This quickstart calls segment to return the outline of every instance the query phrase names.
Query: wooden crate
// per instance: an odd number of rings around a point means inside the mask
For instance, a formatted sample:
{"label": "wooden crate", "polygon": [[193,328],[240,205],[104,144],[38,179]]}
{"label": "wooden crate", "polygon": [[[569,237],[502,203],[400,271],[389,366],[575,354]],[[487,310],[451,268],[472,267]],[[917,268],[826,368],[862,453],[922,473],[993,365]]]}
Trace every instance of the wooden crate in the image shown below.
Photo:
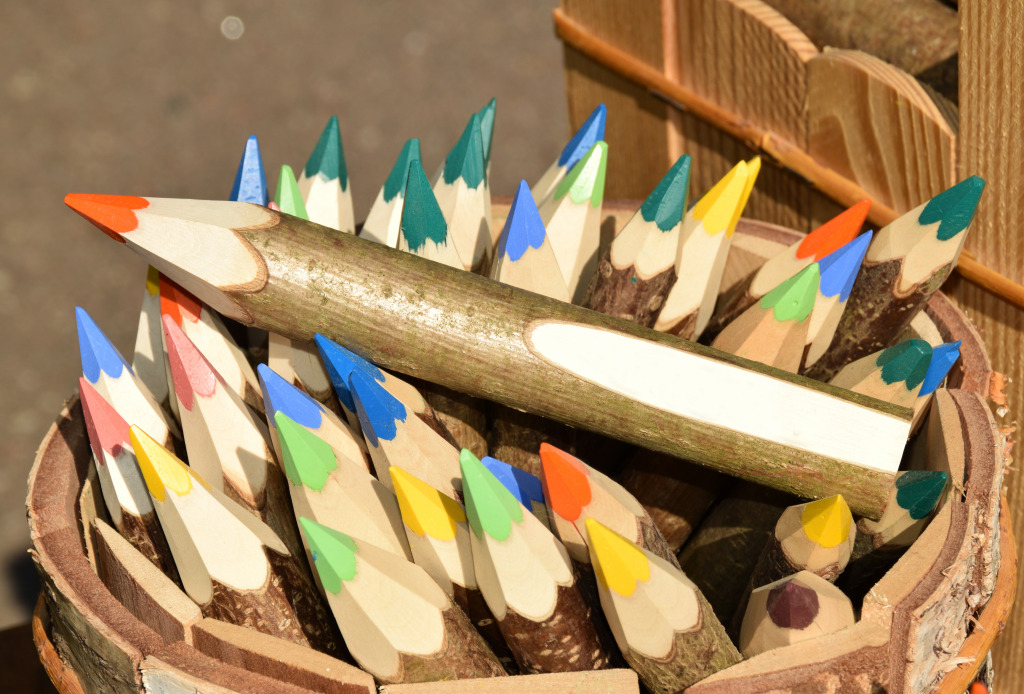
{"label": "wooden crate", "polygon": [[[878,228],[966,176],[979,175],[988,182],[958,270],[943,291],[976,323],[995,366],[1009,376],[1006,397],[990,404],[1005,434],[1016,427],[1012,405],[1024,401],[1024,288],[1024,240],[1018,231],[1024,203],[1019,186],[1024,158],[1024,77],[1024,4],[1010,0],[959,0],[959,107],[936,98],[913,78],[878,59],[853,50],[818,50],[798,28],[760,0],[564,0],[555,14],[556,31],[565,44],[565,73],[571,127],[575,129],[598,102],[608,106],[606,139],[609,143],[608,195],[643,198],[680,153],[693,156],[693,192],[703,192],[736,161],[758,151],[767,161],[745,214],[806,231],[864,196],[874,199],[869,221]],[[995,671],[1008,691],[1024,690],[1024,617],[1021,613],[995,647]],[[1007,495],[1020,533],[1024,515],[1024,477],[1010,476]],[[1003,280],[989,278],[986,269],[999,274]]]}

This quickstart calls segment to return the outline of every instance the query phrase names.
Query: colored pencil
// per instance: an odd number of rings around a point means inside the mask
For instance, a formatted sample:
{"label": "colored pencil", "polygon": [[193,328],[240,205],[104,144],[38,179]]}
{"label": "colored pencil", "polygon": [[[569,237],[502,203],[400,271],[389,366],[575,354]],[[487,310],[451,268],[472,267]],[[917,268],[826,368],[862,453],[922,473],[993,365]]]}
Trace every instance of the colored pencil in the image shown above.
{"label": "colored pencil", "polygon": [[163,326],[183,434],[191,466],[213,488],[256,515],[284,541],[292,554],[298,554],[301,547],[289,507],[285,480],[273,452],[267,425],[226,384],[223,378],[171,318],[165,315]]}
{"label": "colored pencil", "polygon": [[288,165],[281,165],[274,201],[279,211],[308,220],[309,218],[299,186],[292,167]]}
{"label": "colored pencil", "polygon": [[453,268],[464,269],[464,265],[460,257],[455,243],[419,160],[410,163],[397,249],[441,263]]}
{"label": "colored pencil", "polygon": [[340,455],[370,471],[369,455],[362,440],[332,412],[313,399],[306,393],[285,380],[266,365],[260,364],[257,369],[264,400],[271,438],[277,460],[282,460],[282,451],[274,417],[278,411],[282,411],[292,420],[308,429],[326,442]]}
{"label": "colored pencil", "polygon": [[76,306],[76,317],[80,355],[84,377],[111,406],[130,424],[136,424],[165,446],[171,446],[182,437],[179,428],[160,406],[150,391],[134,373],[124,358],[83,308]]}
{"label": "colored pencil", "polygon": [[607,115],[607,110],[605,104],[599,104],[565,146],[559,156],[531,188],[531,195],[538,206],[542,204],[554,191],[576,164],[593,146],[597,141],[603,141]]}
{"label": "colored pencil", "polygon": [[601,210],[604,192],[608,148],[605,142],[598,140],[577,163],[539,208],[542,222],[547,232],[564,280],[573,303],[579,303],[597,266],[600,241]]}
{"label": "colored pencil", "polygon": [[573,566],[565,547],[468,451],[463,451],[460,461],[465,488],[466,511],[471,531],[472,557],[480,589],[522,673],[572,671],[587,671],[608,667],[609,661],[590,616],[590,610],[579,591]]}
{"label": "colored pencil", "polygon": [[676,567],[592,518],[587,518],[586,523],[589,551],[598,581],[601,604],[620,649],[643,683],[654,694],[669,694],[681,691],[690,685],[716,672],[739,662],[741,658],[707,601],[696,586]]}
{"label": "colored pencil", "polygon": [[851,601],[841,590],[812,572],[803,571],[757,589],[751,596],[743,622],[739,645],[743,656],[749,658],[769,650],[807,641],[851,626],[856,622]]}
{"label": "colored pencil", "polygon": [[485,210],[484,217],[491,232],[490,246],[492,250],[497,240],[495,236],[497,231],[493,226],[493,218],[491,194],[489,183],[491,175],[491,158],[496,112],[496,98],[492,97],[477,113],[479,119],[484,161],[484,178],[483,183]]}
{"label": "colored pencil", "polygon": [[350,652],[356,663],[382,683],[413,682],[503,676],[505,671],[464,614],[424,570],[400,556],[302,517],[298,522],[314,559],[315,572]]}
{"label": "colored pencil", "polygon": [[388,469],[392,464],[396,464],[438,490],[454,498],[461,498],[461,475],[459,471],[459,451],[418,418],[409,416],[410,412],[400,401],[389,393],[375,380],[361,371],[353,371],[349,378],[349,387],[353,395],[362,429],[377,476],[385,486],[394,491]]}
{"label": "colored pencil", "polygon": [[830,384],[904,407],[914,408],[932,359],[933,349],[926,341],[918,339],[910,339],[848,364],[830,380]]}
{"label": "colored pencil", "polygon": [[277,535],[265,524],[227,497],[209,487],[199,474],[183,463],[137,426],[130,429],[130,437],[158,517],[164,529],[185,590],[207,616],[222,620],[333,654],[340,654],[341,644],[307,574]]}
{"label": "colored pencil", "polygon": [[492,249],[491,220],[486,217],[485,194],[489,194],[484,185],[486,177],[480,116],[473,114],[458,141],[446,157],[441,175],[433,186],[433,193],[448,228],[449,234],[465,270],[485,273],[491,262]]}
{"label": "colored pencil", "polygon": [[566,302],[571,299],[539,212],[524,181],[521,181],[500,235],[494,261],[490,271],[490,277],[502,283]]}
{"label": "colored pencil", "polygon": [[760,158],[756,157],[748,162],[739,162],[692,207],[687,211],[680,234],[675,261],[676,282],[671,287],[655,319],[654,329],[676,335],[685,339],[696,339],[700,337],[712,315],[732,235],[751,192],[760,169]]}
{"label": "colored pencil", "polygon": [[[65,201],[113,237],[146,254],[158,269],[185,283],[185,287],[221,313],[304,341],[318,331],[341,342],[385,368],[426,376],[441,385],[705,464],[740,477],[759,480],[766,463],[774,470],[765,482],[812,498],[840,492],[860,515],[878,516],[897,466],[906,442],[910,413],[765,367],[737,363],[710,350],[618,320],[432,263],[254,205],[71,194]],[[326,284],[312,279],[327,266],[334,280]],[[665,382],[686,383],[688,388],[664,389]]]}
{"label": "colored pencil", "polygon": [[801,373],[807,370],[823,355],[833,338],[873,234],[868,231],[824,258],[818,262],[820,277],[817,293],[808,324],[805,346],[800,368]]}
{"label": "colored pencil", "polygon": [[131,365],[132,369],[147,387],[161,406],[177,416],[176,403],[170,390],[166,360],[166,354],[162,339],[159,281],[159,273],[153,266],[148,267],[134,354]]}
{"label": "colored pencil", "polygon": [[582,305],[605,314],[617,316],[647,327],[652,327],[670,288],[676,281],[675,263],[688,197],[690,173],[690,157],[684,154],[673,165],[634,215],[613,241],[601,260],[582,301]]}
{"label": "colored pencil", "polygon": [[268,205],[270,197],[261,156],[257,137],[253,134],[247,140],[236,174],[233,186],[229,196],[229,201],[248,202],[264,206]]}
{"label": "colored pencil", "polygon": [[902,332],[931,295],[938,289],[955,265],[984,187],[984,180],[972,175],[936,196],[926,203],[903,215],[879,231],[867,252],[862,269],[829,350],[807,374],[821,380],[827,380],[846,364],[888,346]]}
{"label": "colored pencil", "polygon": [[931,359],[917,398],[913,406],[913,413],[912,431],[917,431],[929,409],[934,391],[940,386],[959,358],[961,341],[957,341],[943,344],[933,347]]}
{"label": "colored pencil", "polygon": [[[161,317],[172,319],[209,361],[231,389],[248,405],[258,412],[262,412],[264,408],[263,397],[256,374],[243,351],[231,335],[221,317],[180,286],[162,274],[159,283]],[[161,340],[163,340],[163,330],[161,326]]]}
{"label": "colored pencil", "polygon": [[864,199],[823,224],[803,238],[765,261],[763,265],[720,295],[716,303],[714,314],[704,334],[712,338],[744,311],[781,282],[797,273],[811,263],[819,261],[853,240],[859,234],[871,205],[870,199]]}
{"label": "colored pencil", "polygon": [[585,564],[591,559],[586,542],[587,535],[585,524],[587,518],[594,518],[640,546],[678,567],[676,558],[649,515],[639,502],[620,485],[566,452],[545,443],[540,446],[543,489],[551,511],[555,531],[575,560]]}
{"label": "colored pencil", "polygon": [[726,327],[712,343],[712,347],[720,350],[794,373],[798,371],[805,351],[811,316],[819,291],[820,281],[819,263],[813,263],[797,274],[781,283]]}
{"label": "colored pencil", "polygon": [[117,412],[89,383],[84,377],[79,377],[79,392],[85,421],[104,503],[114,527],[128,542],[172,580],[180,583],[180,579],[164,533],[157,518],[129,438],[129,425]]}
{"label": "colored pencil", "polygon": [[355,223],[353,211],[352,198],[339,123],[336,115],[332,115],[322,132],[299,177],[298,184],[309,219],[314,222],[347,233],[355,234]]}
{"label": "colored pencil", "polygon": [[287,476],[295,519],[305,516],[321,524],[412,560],[412,554],[402,526],[401,516],[395,495],[361,466],[339,454],[326,442],[279,410],[274,416],[282,447],[282,466]]}
{"label": "colored pencil", "polygon": [[478,586],[473,560],[469,527],[465,510],[459,502],[397,466],[392,465],[388,470],[397,498],[403,524],[414,562],[425,570],[463,611],[502,663],[512,665],[512,656]]}
{"label": "colored pencil", "polygon": [[485,456],[479,460],[483,466],[502,483],[505,488],[528,510],[532,512],[543,524],[551,530],[550,512],[545,499],[541,480],[535,475],[490,456]]}
{"label": "colored pencil", "polygon": [[414,138],[406,141],[399,155],[366,218],[360,232],[361,237],[380,243],[392,248],[397,247],[406,191],[409,170],[412,163],[420,161],[420,144],[418,139]]}

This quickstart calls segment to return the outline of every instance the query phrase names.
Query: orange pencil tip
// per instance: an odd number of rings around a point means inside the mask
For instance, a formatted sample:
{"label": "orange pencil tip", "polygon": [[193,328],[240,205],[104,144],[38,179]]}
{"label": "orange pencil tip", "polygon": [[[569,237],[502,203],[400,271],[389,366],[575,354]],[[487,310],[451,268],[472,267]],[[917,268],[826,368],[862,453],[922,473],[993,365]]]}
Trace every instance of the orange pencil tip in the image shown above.
{"label": "orange pencil tip", "polygon": [[150,206],[146,198],[135,196],[102,195],[92,194],[78,194],[72,193],[65,196],[65,204],[92,223],[113,239],[123,243],[124,239],[121,235],[137,229],[138,221],[134,211]]}
{"label": "orange pencil tip", "polygon": [[806,236],[804,240],[797,249],[796,258],[804,259],[811,255],[814,262],[818,261],[852,241],[860,232],[871,206],[870,198],[865,198],[820,226]]}
{"label": "orange pencil tip", "polygon": [[574,456],[546,443],[542,443],[540,449],[543,477],[542,482],[550,507],[560,516],[571,521],[578,520],[583,509],[590,503],[592,497],[588,472],[585,466]]}

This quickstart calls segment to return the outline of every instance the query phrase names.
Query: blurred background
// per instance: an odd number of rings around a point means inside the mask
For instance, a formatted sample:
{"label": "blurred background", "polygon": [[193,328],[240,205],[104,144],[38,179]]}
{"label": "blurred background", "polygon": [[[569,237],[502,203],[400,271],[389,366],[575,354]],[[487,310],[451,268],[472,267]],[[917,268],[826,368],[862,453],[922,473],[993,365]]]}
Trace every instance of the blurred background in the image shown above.
{"label": "blurred background", "polygon": [[339,117],[358,221],[366,214],[406,138],[420,137],[426,171],[434,171],[457,139],[470,115],[497,96],[491,191],[508,196],[521,178],[533,183],[559,153],[568,136],[561,49],[553,34],[551,12],[558,0],[408,2],[317,0],[282,2],[227,0],[64,3],[44,1],[5,4],[0,30],[0,266],[0,466],[0,629],[28,621],[39,589],[31,559],[24,505],[27,476],[37,447],[81,375],[73,307],[82,305],[130,361],[147,268],[133,253],[116,244],[63,205],[67,192],[86,192],[226,200],[246,138],[257,133],[272,193],[282,164],[301,168],[332,113]]}

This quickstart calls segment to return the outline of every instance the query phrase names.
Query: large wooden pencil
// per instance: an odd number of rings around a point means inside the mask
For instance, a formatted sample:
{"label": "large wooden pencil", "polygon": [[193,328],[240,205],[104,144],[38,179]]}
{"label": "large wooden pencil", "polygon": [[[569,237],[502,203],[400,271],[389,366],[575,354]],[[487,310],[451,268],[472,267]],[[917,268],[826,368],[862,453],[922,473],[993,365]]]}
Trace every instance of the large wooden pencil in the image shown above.
{"label": "large wooden pencil", "polygon": [[470,526],[473,562],[481,592],[521,670],[526,673],[592,670],[608,667],[609,659],[600,642],[588,606],[579,590],[572,562],[564,546],[468,451],[463,451],[460,462],[465,486],[466,510]]}
{"label": "large wooden pencil", "polygon": [[480,116],[473,114],[458,141],[446,157],[441,176],[433,186],[434,196],[447,224],[449,233],[465,270],[485,273],[490,264],[493,251],[491,228],[491,220],[486,217],[485,194],[490,195],[484,186],[486,176]]}
{"label": "large wooden pencil", "polygon": [[362,429],[378,479],[393,491],[388,468],[393,464],[399,465],[431,486],[454,498],[460,498],[462,489],[458,450],[418,418],[409,416],[410,412],[400,401],[385,390],[377,381],[360,371],[350,373],[349,386],[353,394]]}
{"label": "large wooden pencil", "polygon": [[229,197],[229,201],[246,202],[266,206],[271,200],[261,156],[257,137],[253,135],[248,138],[240,161]]}
{"label": "large wooden pencil", "polygon": [[154,396],[155,400],[163,407],[176,415],[176,402],[170,389],[160,318],[161,307],[159,273],[153,266],[149,266],[146,280],[134,353],[131,365],[133,370]]}
{"label": "large wooden pencil", "polygon": [[302,195],[309,220],[346,233],[356,233],[351,191],[338,119],[336,115],[332,115],[322,132],[298,179],[298,187]]}
{"label": "large wooden pencil", "polygon": [[202,477],[134,425],[130,431],[131,441],[186,592],[200,606],[204,615],[246,627],[333,654],[340,653],[341,645],[309,577],[276,534],[265,524],[222,494],[210,488]]}
{"label": "large wooden pencil", "polygon": [[570,454],[545,443],[540,446],[543,473],[542,482],[556,532],[575,561],[587,564],[591,556],[587,547],[586,520],[592,517],[678,568],[678,563],[673,552],[642,505],[620,485]]}
{"label": "large wooden pencil", "polygon": [[926,341],[918,339],[910,339],[855,361],[845,367],[830,380],[830,384],[901,406],[910,408],[914,407],[932,359],[933,349]]}
{"label": "large wooden pencil", "polygon": [[538,206],[542,204],[554,191],[576,164],[593,146],[596,142],[604,140],[604,135],[608,110],[604,104],[599,104],[570,139],[558,157],[531,188],[531,195]]}
{"label": "large wooden pencil", "polygon": [[505,671],[464,614],[424,570],[400,556],[302,517],[299,521],[302,532],[314,558],[317,577],[352,656],[359,665],[382,683],[413,682],[503,676]]}
{"label": "large wooden pencil", "polygon": [[841,590],[816,574],[804,571],[756,589],[752,595],[745,614],[739,641],[740,652],[748,658],[769,650],[807,641],[853,625],[855,620],[851,601]]}
{"label": "large wooden pencil", "polygon": [[676,281],[675,263],[685,211],[687,207],[690,175],[690,157],[684,154],[674,164],[611,244],[601,259],[582,301],[582,305],[605,314],[617,316],[651,328],[670,289]]}
{"label": "large wooden pencil", "polygon": [[712,338],[750,306],[785,279],[792,276],[813,262],[818,262],[851,241],[859,234],[871,205],[870,199],[864,199],[823,224],[803,238],[767,260],[756,270],[720,295],[717,300],[713,317],[704,333]]}
{"label": "large wooden pencil", "polygon": [[654,323],[653,329],[696,341],[703,332],[712,315],[732,235],[751,192],[760,169],[760,158],[756,157],[749,162],[739,162],[687,212],[680,233],[675,262],[676,281],[669,290]]}
{"label": "large wooden pencil", "polygon": [[[222,314],[299,339],[310,339],[316,331],[342,342],[383,367],[423,377],[457,390],[708,465],[725,472],[813,498],[841,492],[858,514],[878,517],[907,439],[909,411],[747,362],[610,317],[496,283],[254,205],[235,203],[71,194],[65,202],[111,236],[151,258],[154,264]],[[665,382],[686,384],[685,388],[665,389]]]}
{"label": "large wooden pencil", "polygon": [[282,466],[288,479],[295,520],[305,515],[321,524],[365,541],[411,560],[412,556],[402,525],[401,516],[395,495],[363,467],[340,455],[326,442],[279,411],[274,416],[282,447]]}
{"label": "large wooden pencil", "polygon": [[545,500],[542,483],[540,478],[528,472],[490,456],[486,456],[479,460],[483,466],[502,483],[525,508],[533,513],[545,526],[551,529],[550,511]]}
{"label": "large wooden pencil", "polygon": [[288,493],[282,472],[274,455],[267,426],[226,384],[223,378],[170,317],[164,316],[163,326],[183,434],[191,465],[209,485],[259,517],[283,540],[293,554],[297,554],[301,548],[288,502]]}
{"label": "large wooden pencil", "polygon": [[420,161],[420,144],[418,139],[414,138],[406,141],[399,155],[366,218],[360,231],[360,236],[393,248],[397,246],[405,198],[408,175],[412,163]]}
{"label": "large wooden pencil", "polygon": [[887,346],[902,332],[931,295],[940,287],[955,265],[985,184],[981,177],[971,176],[900,217],[879,231],[869,249],[833,341],[826,353],[807,374],[825,381],[844,365]]}
{"label": "large wooden pencil", "polygon": [[716,672],[739,662],[741,658],[709,604],[700,591],[678,568],[589,517],[586,521],[589,551],[597,577],[601,604],[620,649],[649,691],[655,694],[673,694]]}
{"label": "large wooden pencil", "polygon": [[257,371],[263,393],[270,434],[277,460],[282,460],[282,452],[274,416],[281,410],[295,422],[305,427],[325,441],[339,454],[369,470],[371,466],[365,444],[357,435],[332,412],[287,381],[264,364],[259,364]]}
{"label": "large wooden pencil", "polygon": [[128,424],[117,412],[83,377],[79,378],[79,392],[90,443],[104,502],[114,526],[125,539],[172,580],[180,582],[175,564],[162,529],[158,520],[130,440]]}
{"label": "large wooden pencil", "polygon": [[818,263],[813,263],[769,292],[756,304],[748,309],[722,331],[712,343],[713,347],[729,353],[794,373],[798,372],[805,350],[812,311],[819,292],[820,276]]}
{"label": "large wooden pencil", "polygon": [[600,243],[600,227],[608,148],[605,142],[598,140],[577,163],[539,208],[542,222],[548,234],[570,296],[574,303],[579,303],[597,266]]}
{"label": "large wooden pencil", "polygon": [[[220,316],[170,279],[161,274],[159,284],[161,317],[172,319],[185,334],[197,347],[224,379],[226,384],[240,396],[244,402],[258,412],[262,412],[264,408],[263,397],[256,374],[239,345],[230,334]],[[163,339],[163,330],[161,326],[161,339]]]}
{"label": "large wooden pencil", "polygon": [[84,377],[118,412],[130,424],[137,424],[164,446],[173,446],[176,440],[180,441],[181,435],[177,425],[161,407],[149,390],[133,372],[127,362],[85,310],[76,306],[76,317],[81,363]]}

